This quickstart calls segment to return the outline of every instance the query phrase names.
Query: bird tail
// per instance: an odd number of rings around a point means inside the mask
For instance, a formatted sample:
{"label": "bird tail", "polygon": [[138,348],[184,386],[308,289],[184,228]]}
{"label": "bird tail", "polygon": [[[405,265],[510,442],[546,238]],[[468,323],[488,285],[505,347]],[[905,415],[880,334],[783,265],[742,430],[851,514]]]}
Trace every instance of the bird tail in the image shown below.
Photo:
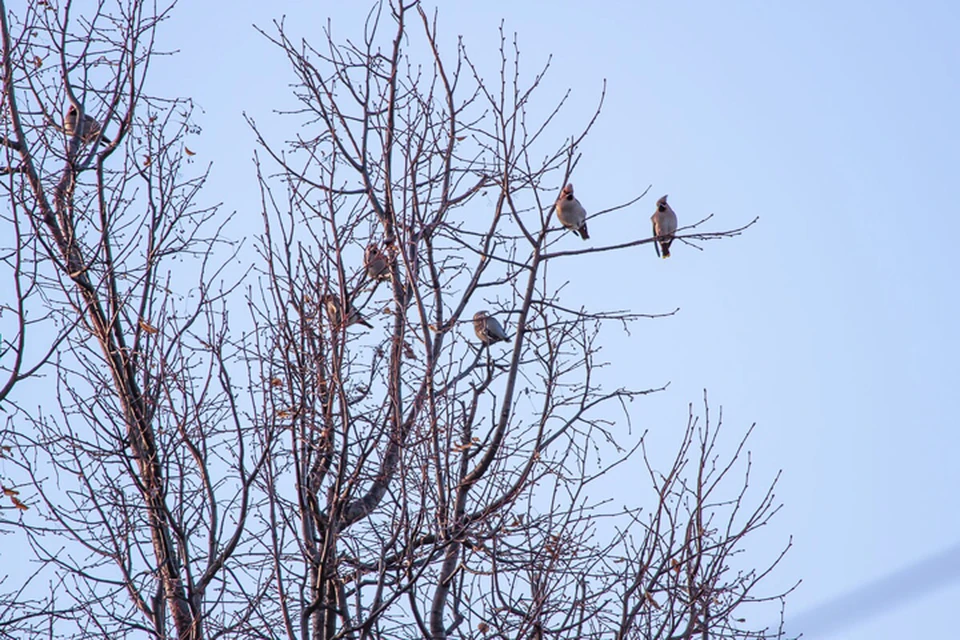
{"label": "bird tail", "polygon": [[672,243],[672,238],[661,242],[660,244],[662,251],[662,257],[665,259],[670,257],[671,255],[670,251],[670,247]]}
{"label": "bird tail", "polygon": [[589,236],[586,223],[584,222],[577,230],[578,233],[583,240],[588,240]]}

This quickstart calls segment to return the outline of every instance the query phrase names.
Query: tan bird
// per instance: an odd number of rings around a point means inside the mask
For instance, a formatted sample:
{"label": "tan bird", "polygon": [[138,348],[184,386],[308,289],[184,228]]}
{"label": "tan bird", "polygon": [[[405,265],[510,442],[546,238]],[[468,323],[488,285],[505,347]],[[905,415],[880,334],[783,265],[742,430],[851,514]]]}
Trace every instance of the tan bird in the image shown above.
{"label": "tan bird", "polygon": [[[111,144],[111,140],[101,134],[101,126],[94,118],[86,114],[84,114],[80,128],[79,135],[81,142],[88,143],[99,139],[106,144]],[[78,117],[78,109],[71,103],[64,118],[64,129],[67,136],[72,138],[77,129]]]}
{"label": "tan bird", "polygon": [[671,255],[669,250],[675,234],[678,224],[677,217],[675,213],[667,202],[667,195],[665,195],[657,201],[657,208],[655,212],[651,217],[653,225],[653,234],[656,239],[654,245],[659,258],[662,248],[662,258],[667,258]]}
{"label": "tan bird", "polygon": [[[327,315],[331,322],[335,326],[339,326],[343,317],[342,308],[339,296],[332,294],[324,294],[321,299],[324,303]],[[355,324],[360,324],[369,328],[374,328],[352,305],[348,305],[347,314],[346,327]]]}
{"label": "tan bird", "polygon": [[476,335],[480,339],[481,343],[487,346],[500,341],[510,341],[504,330],[495,317],[491,316],[485,311],[478,311],[473,317],[473,323]]}
{"label": "tan bird", "polygon": [[566,228],[572,230],[584,240],[589,239],[586,222],[586,214],[585,210],[580,203],[574,196],[573,184],[567,184],[562,190],[555,204],[556,215],[561,224]]}
{"label": "tan bird", "polygon": [[388,254],[379,250],[376,244],[371,244],[366,248],[364,256],[364,264],[367,277],[372,280],[389,280],[391,275],[389,268]]}

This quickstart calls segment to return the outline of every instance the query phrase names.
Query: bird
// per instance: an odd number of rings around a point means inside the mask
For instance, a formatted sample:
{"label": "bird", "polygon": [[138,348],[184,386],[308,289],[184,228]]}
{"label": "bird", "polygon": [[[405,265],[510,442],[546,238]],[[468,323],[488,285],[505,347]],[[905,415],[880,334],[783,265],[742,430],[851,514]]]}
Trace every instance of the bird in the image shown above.
{"label": "bird", "polygon": [[[91,115],[84,114],[80,128],[79,135],[82,142],[89,143],[95,140],[99,139],[106,144],[111,144],[111,140],[105,136],[101,134],[101,126]],[[71,103],[64,118],[64,129],[67,136],[72,138],[76,131],[79,113],[76,106]]]}
{"label": "bird", "polygon": [[653,234],[656,239],[654,245],[659,258],[662,248],[662,258],[670,258],[670,246],[674,238],[674,234],[677,228],[677,216],[673,210],[667,202],[667,195],[665,195],[657,201],[657,209],[651,217],[653,225]]}
{"label": "bird", "polygon": [[[343,315],[342,308],[339,296],[332,294],[323,294],[322,299],[325,306],[327,314],[332,324],[336,326],[340,326]],[[348,304],[347,307],[347,317],[345,327],[355,324],[360,324],[368,328],[374,328],[358,311]]]}
{"label": "bird", "polygon": [[510,339],[498,321],[486,311],[478,311],[473,317],[473,322],[475,333],[483,345],[488,346],[500,341],[509,341]]}
{"label": "bird", "polygon": [[567,184],[562,190],[555,204],[556,214],[558,219],[564,227],[573,231],[579,235],[583,240],[589,239],[586,222],[586,214],[585,210],[580,203],[574,196],[573,184]]}
{"label": "bird", "polygon": [[388,254],[380,251],[376,244],[371,244],[366,248],[364,256],[364,266],[367,277],[373,280],[388,280],[390,277]]}

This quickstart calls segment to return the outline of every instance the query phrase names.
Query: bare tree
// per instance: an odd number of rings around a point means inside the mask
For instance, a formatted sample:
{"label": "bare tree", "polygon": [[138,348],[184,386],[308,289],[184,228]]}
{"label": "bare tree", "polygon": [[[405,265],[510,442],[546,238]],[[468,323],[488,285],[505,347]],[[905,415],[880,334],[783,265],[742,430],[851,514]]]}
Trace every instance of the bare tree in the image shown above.
{"label": "bare tree", "polygon": [[[187,176],[185,136],[189,130],[190,102],[150,96],[146,89],[147,69],[156,51],[153,36],[166,11],[150,3],[118,1],[79,15],[73,4],[32,3],[19,14],[1,3],[4,88],[4,138],[6,150],[5,219],[17,233],[15,278],[26,279],[36,296],[19,295],[19,304],[41,309],[41,319],[55,331],[55,376],[45,387],[46,403],[29,396],[16,399],[6,435],[10,466],[20,469],[20,493],[29,493],[38,513],[16,523],[40,569],[31,579],[49,581],[49,594],[20,588],[6,606],[4,618],[12,636],[49,630],[51,637],[85,637],[144,632],[182,638],[204,638],[207,618],[227,629],[220,613],[226,561],[241,545],[254,482],[266,452],[238,436],[242,417],[234,404],[222,303],[230,289],[218,289],[219,266],[230,252],[214,219],[216,210],[195,203],[207,175]],[[175,264],[185,258],[193,263],[188,271]]]}
{"label": "bare tree", "polygon": [[[21,397],[8,383],[7,465],[22,506],[1,522],[28,543],[37,570],[0,595],[0,634],[57,636],[368,638],[380,637],[653,638],[781,637],[780,629],[752,629],[743,622],[743,606],[784,597],[754,593],[779,558],[737,572],[731,560],[778,510],[771,486],[752,502],[745,437],[730,457],[717,451],[720,424],[690,415],[675,458],[663,464],[646,455],[643,435],[628,430],[630,402],[658,389],[603,388],[597,380],[603,332],[665,317],[619,309],[587,309],[565,297],[555,263],[590,264],[593,254],[618,252],[626,262],[657,238],[640,235],[611,245],[582,241],[557,223],[553,204],[580,164],[579,149],[601,109],[572,138],[552,130],[567,96],[538,119],[537,90],[549,64],[528,79],[521,71],[518,44],[501,31],[500,76],[484,79],[462,42],[445,51],[435,21],[417,3],[377,3],[368,16],[362,42],[338,41],[328,27],[321,48],[292,38],[282,23],[263,33],[286,57],[296,77],[296,140],[280,146],[259,133],[256,163],[264,213],[255,272],[227,279],[223,267],[237,253],[218,210],[198,203],[207,174],[189,164],[190,101],[150,96],[147,76],[155,29],[170,9],[120,0],[78,17],[70,3],[31,5],[20,15],[3,5],[5,223],[16,231],[5,262],[18,288],[9,308],[17,310],[16,366],[7,365],[11,383],[46,367],[56,406]],[[646,468],[652,501],[629,504],[590,497],[619,466]],[[724,231],[703,231],[707,219],[678,230],[676,241],[690,245],[738,235],[754,222]],[[590,211],[591,222],[635,209],[645,191]],[[474,334],[479,310],[503,326],[493,339]],[[46,340],[26,345],[35,308]]]}

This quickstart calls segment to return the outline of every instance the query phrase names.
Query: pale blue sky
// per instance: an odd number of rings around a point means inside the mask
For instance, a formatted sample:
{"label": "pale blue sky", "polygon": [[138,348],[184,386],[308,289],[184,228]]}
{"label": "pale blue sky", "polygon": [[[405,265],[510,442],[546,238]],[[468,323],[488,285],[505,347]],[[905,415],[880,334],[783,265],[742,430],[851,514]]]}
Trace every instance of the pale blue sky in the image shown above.
{"label": "pale blue sky", "polygon": [[[619,203],[652,183],[652,194],[627,214],[590,225],[595,242],[614,240],[624,224],[646,231],[655,198],[667,192],[683,223],[715,212],[715,228],[735,227],[759,215],[760,223],[742,238],[707,245],[703,254],[681,244],[669,261],[658,261],[649,246],[635,258],[634,271],[611,283],[605,259],[586,260],[566,295],[587,306],[630,307],[643,313],[682,308],[678,317],[638,325],[630,338],[612,332],[607,343],[611,382],[645,387],[671,383],[667,392],[634,404],[636,423],[668,441],[683,428],[689,401],[698,403],[704,387],[723,409],[730,432],[759,422],[752,446],[758,482],[783,469],[778,496],[786,506],[752,551],[762,561],[790,534],[796,544],[768,586],[805,581],[788,602],[788,618],[801,617],[813,638],[859,640],[950,636],[960,589],[960,533],[958,439],[955,416],[960,356],[958,337],[956,184],[960,150],[960,5],[948,2],[763,2],[635,3],[489,1],[482,3],[445,3],[440,12],[441,33],[449,45],[460,34],[479,63],[493,70],[500,19],[516,33],[530,75],[552,54],[552,69],[539,96],[546,109],[570,86],[575,93],[560,123],[572,132],[590,115],[605,77],[609,88],[604,114],[585,144],[575,183],[587,211]],[[289,33],[320,43],[328,15],[337,34],[357,34],[367,3],[257,2],[183,3],[160,33],[160,45],[182,52],[156,65],[153,87],[196,99],[204,132],[188,144],[214,166],[207,201],[222,201],[253,234],[260,220],[251,157],[254,142],[241,111],[287,139],[293,123],[274,117],[271,110],[291,104],[285,59],[251,28],[286,14]],[[857,590],[866,590],[870,611],[844,599],[842,608],[819,609]],[[885,576],[916,566],[899,590],[882,581]],[[954,551],[929,563],[923,561],[950,548]]]}

